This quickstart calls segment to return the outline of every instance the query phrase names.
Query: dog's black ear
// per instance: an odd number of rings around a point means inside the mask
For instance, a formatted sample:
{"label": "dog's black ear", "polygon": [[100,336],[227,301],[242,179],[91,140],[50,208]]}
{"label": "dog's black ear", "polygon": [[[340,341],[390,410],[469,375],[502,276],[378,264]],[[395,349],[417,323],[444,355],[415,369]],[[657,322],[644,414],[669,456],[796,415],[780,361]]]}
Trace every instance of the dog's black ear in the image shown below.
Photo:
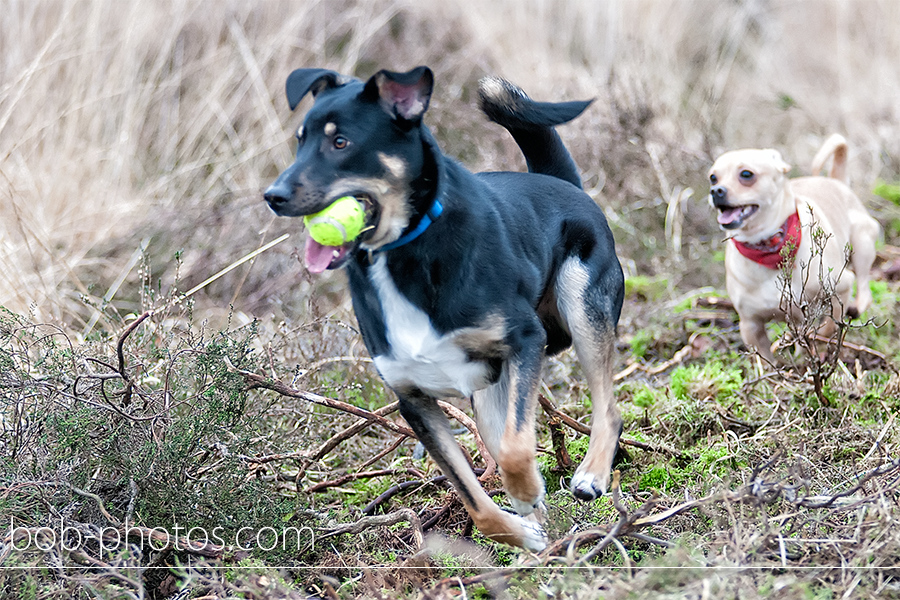
{"label": "dog's black ear", "polygon": [[399,73],[383,70],[372,76],[366,84],[362,95],[371,100],[378,100],[384,109],[394,118],[414,122],[420,121],[428,107],[433,87],[433,72],[427,67],[421,66],[405,73]]}
{"label": "dog's black ear", "polygon": [[311,92],[315,96],[323,90],[335,88],[345,83],[343,76],[336,72],[325,69],[296,69],[288,77],[286,83],[286,93],[290,108],[294,110],[306,94]]}

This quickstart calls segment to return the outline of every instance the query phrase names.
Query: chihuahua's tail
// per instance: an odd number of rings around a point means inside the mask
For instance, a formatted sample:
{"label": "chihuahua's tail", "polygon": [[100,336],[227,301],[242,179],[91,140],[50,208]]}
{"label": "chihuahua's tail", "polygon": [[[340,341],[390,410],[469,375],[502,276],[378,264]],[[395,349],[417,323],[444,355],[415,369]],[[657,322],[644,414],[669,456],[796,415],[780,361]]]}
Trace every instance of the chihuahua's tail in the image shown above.
{"label": "chihuahua's tail", "polygon": [[509,131],[524,154],[529,172],[549,175],[562,179],[582,188],[581,173],[554,127],[572,120],[583,112],[593,101],[578,101],[555,103],[537,102],[528,97],[520,88],[505,80],[495,77],[485,77],[479,83],[479,106],[490,120],[504,127]]}
{"label": "chihuahua's tail", "polygon": [[848,146],[846,139],[839,134],[832,134],[825,142],[815,156],[812,162],[812,175],[819,175],[829,157],[833,157],[829,173],[829,177],[839,180],[849,185],[849,180],[847,170]]}

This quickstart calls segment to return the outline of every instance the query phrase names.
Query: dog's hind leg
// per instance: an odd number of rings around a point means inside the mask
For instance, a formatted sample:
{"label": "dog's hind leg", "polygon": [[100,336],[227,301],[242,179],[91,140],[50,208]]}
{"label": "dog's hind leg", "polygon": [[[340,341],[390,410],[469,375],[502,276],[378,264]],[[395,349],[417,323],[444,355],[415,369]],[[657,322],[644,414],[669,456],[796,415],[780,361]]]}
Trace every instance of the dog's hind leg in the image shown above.
{"label": "dog's hind leg", "polygon": [[855,302],[847,308],[847,314],[854,318],[863,314],[872,302],[872,296],[869,284],[871,269],[876,257],[875,241],[878,237],[880,232],[880,225],[873,219],[866,214],[865,218],[861,218],[853,225],[851,236],[851,266],[856,277],[857,291]]}
{"label": "dog's hind leg", "polygon": [[739,326],[742,339],[745,345],[750,349],[755,350],[766,360],[772,364],[777,364],[777,361],[771,349],[771,341],[768,336],[765,327],[766,321],[758,318],[742,317],[739,312],[740,319]]}
{"label": "dog's hind leg", "polygon": [[572,336],[574,347],[590,387],[593,411],[590,441],[586,456],[572,478],[571,491],[579,499],[592,500],[608,491],[612,463],[616,453],[622,429],[622,420],[614,398],[613,381],[613,368],[616,328],[621,302],[616,307],[616,294],[612,292],[621,282],[621,272],[616,273],[611,269],[595,273],[579,259],[571,257],[563,264],[555,287],[560,311]]}
{"label": "dog's hind leg", "polygon": [[399,393],[401,413],[443,473],[452,483],[476,526],[486,536],[496,541],[525,548],[534,551],[541,551],[546,545],[546,534],[538,523],[504,511],[496,505],[482,488],[463,453],[453,436],[446,417],[433,398],[412,391]]}

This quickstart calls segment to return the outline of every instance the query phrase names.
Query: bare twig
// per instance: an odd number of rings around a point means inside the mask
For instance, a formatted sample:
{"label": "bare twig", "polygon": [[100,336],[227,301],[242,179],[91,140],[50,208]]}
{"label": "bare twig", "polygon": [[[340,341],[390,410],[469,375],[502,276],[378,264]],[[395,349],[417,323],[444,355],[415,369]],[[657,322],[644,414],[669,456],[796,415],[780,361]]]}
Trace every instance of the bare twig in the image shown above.
{"label": "bare twig", "polygon": [[117,343],[118,368],[117,369],[122,378],[126,381],[131,381],[126,371],[124,352],[124,344],[127,338],[136,330],[139,325],[153,314],[153,311],[146,311],[139,316],[129,325],[125,329],[120,336]]}
{"label": "bare twig", "polygon": [[455,419],[466,428],[474,435],[476,446],[485,464],[484,473],[479,477],[483,481],[494,475],[497,466],[495,460],[487,449],[477,429],[475,422],[463,412],[447,402],[442,401],[438,401],[438,405],[443,409],[446,414]]}
{"label": "bare twig", "polygon": [[382,417],[375,412],[370,412],[347,403],[308,392],[294,389],[277,380],[272,380],[247,371],[234,369],[242,374],[249,389],[268,389],[284,396],[295,398],[358,416],[377,424],[393,432],[411,437],[416,437],[411,429],[397,424]]}
{"label": "bare twig", "polygon": [[[579,433],[589,436],[591,431],[589,427],[580,423],[571,417],[560,411],[553,405],[551,401],[542,394],[539,394],[538,398],[541,405],[549,416],[559,419],[563,423]],[[661,445],[652,445],[647,443],[629,439],[621,436],[618,442],[622,445],[629,446],[652,452],[667,454],[683,459],[687,459],[686,455],[674,449]]]}
{"label": "bare twig", "polygon": [[394,525],[404,521],[409,522],[413,529],[416,547],[421,547],[424,539],[421,521],[414,511],[408,508],[404,508],[385,515],[371,516],[367,516],[354,523],[341,525],[324,533],[320,538],[326,538],[344,534],[358,534],[367,529],[374,527],[381,527]]}
{"label": "bare twig", "polygon": [[[324,457],[341,443],[347,439],[354,436],[367,428],[373,422],[368,419],[363,419],[334,435],[314,452],[307,457],[297,475],[298,482],[302,479],[308,466]],[[395,402],[376,410],[373,414],[383,417],[396,411],[399,406],[399,402]]]}
{"label": "bare twig", "polygon": [[385,456],[395,451],[402,443],[408,439],[406,436],[398,436],[392,444],[359,466],[359,470],[367,468]]}
{"label": "bare twig", "polygon": [[[364,507],[361,511],[365,514],[373,514],[378,507],[395,495],[407,489],[414,487],[428,485],[432,485],[445,482],[447,478],[444,474],[433,478],[427,481],[417,480],[406,481],[396,485],[384,492]],[[485,470],[480,468],[473,471],[480,476]]]}
{"label": "bare twig", "polygon": [[365,479],[395,475],[403,473],[407,474],[418,475],[418,473],[409,469],[382,469],[382,470],[353,473],[349,473],[335,479],[319,483],[307,488],[306,493],[315,493],[320,492],[329,488],[337,487],[349,482],[361,479]]}

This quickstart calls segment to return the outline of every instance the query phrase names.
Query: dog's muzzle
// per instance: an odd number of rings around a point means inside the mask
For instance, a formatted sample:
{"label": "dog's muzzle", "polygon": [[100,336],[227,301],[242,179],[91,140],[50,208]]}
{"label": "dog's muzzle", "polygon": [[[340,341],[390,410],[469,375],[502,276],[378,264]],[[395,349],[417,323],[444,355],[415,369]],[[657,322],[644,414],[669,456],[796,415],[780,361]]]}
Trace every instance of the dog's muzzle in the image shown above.
{"label": "dog's muzzle", "polygon": [[280,181],[276,181],[265,190],[263,196],[268,205],[277,214],[282,215],[282,211],[286,209],[292,199],[293,193],[292,187]]}
{"label": "dog's muzzle", "polygon": [[327,206],[320,194],[314,194],[302,191],[301,164],[295,161],[279,175],[277,179],[265,190],[263,197],[271,209],[279,216],[294,217],[315,213]]}
{"label": "dog's muzzle", "polygon": [[719,185],[710,188],[710,200],[712,204],[719,212],[717,220],[721,228],[728,230],[733,230],[742,227],[747,218],[756,213],[760,206],[752,204],[732,206],[728,201],[728,192],[726,187]]}
{"label": "dog's muzzle", "polygon": [[721,186],[715,186],[710,189],[710,195],[713,205],[717,208],[727,207],[727,188]]}

